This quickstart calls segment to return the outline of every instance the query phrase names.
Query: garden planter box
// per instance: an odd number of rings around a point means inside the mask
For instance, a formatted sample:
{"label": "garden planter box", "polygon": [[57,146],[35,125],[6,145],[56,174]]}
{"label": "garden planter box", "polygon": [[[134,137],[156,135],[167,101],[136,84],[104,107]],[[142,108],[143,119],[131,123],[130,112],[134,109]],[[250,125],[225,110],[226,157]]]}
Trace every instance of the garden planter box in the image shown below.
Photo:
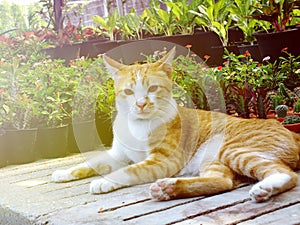
{"label": "garden planter box", "polygon": [[253,34],[253,35],[257,40],[258,45],[262,58],[264,58],[268,56],[270,56],[270,62],[274,62],[276,60],[281,56],[287,56],[281,51],[285,48],[287,48],[287,51],[292,54],[296,56],[300,54],[300,47],[299,43],[300,37],[300,28],[297,28],[297,27],[292,29],[284,31],[268,33],[264,32],[258,32]]}
{"label": "garden planter box", "polygon": [[84,42],[81,44],[79,56],[82,57],[82,56],[87,57],[93,58],[98,57],[99,54],[102,54],[118,46],[118,42],[116,41],[111,41],[100,39],[102,40],[97,40]]}
{"label": "garden planter box", "polygon": [[66,126],[56,127],[50,127],[40,128],[38,129],[36,145],[36,151],[40,158],[54,158],[63,157],[67,155],[68,129],[68,125],[64,125]]}
{"label": "garden planter box", "polygon": [[49,48],[43,50],[53,59],[64,59],[66,64],[67,64],[71,61],[69,60],[73,60],[79,57],[81,47],[81,43],[78,43],[70,45],[65,45],[61,47]]}
{"label": "garden planter box", "polygon": [[252,59],[259,62],[262,62],[262,59],[258,45],[259,44],[255,44],[251,45],[250,44],[246,45],[238,45],[239,53],[240,54],[245,54],[247,50],[250,54]]}
{"label": "garden planter box", "polygon": [[213,32],[208,31],[206,32],[195,32],[194,34],[190,35],[181,35],[167,36],[148,38],[151,40],[160,40],[178,44],[179,45],[184,46],[191,45],[191,51],[193,52],[203,59],[205,55],[211,56],[207,63],[209,66],[213,66],[222,64],[222,57],[223,53],[222,49],[212,49],[212,46],[220,46],[222,45],[218,35]]}
{"label": "garden planter box", "polygon": [[213,66],[222,66],[225,60],[223,58],[225,49],[230,53],[234,53],[235,55],[239,55],[240,53],[237,45],[233,45],[225,46],[219,45],[217,46],[212,46],[211,48],[213,52],[212,55],[216,64]]}
{"label": "garden planter box", "polygon": [[99,41],[95,41],[83,42],[80,49],[80,57],[84,56],[85,57],[95,58],[99,56],[99,54],[103,54],[117,47],[131,42],[135,41],[137,40],[131,40],[125,41],[119,40],[121,41],[105,41],[101,40]]}
{"label": "garden planter box", "polygon": [[139,40],[117,41],[108,41],[104,39],[84,42],[80,44],[68,45],[61,47],[46,49],[46,52],[53,58],[58,58],[65,59],[67,63],[72,59],[83,56],[93,58],[98,57],[98,55],[110,51],[116,47],[127,44],[131,42],[147,40],[159,40],[177,44],[183,46],[191,45],[191,51],[193,52],[203,59],[205,55],[209,55],[210,59],[206,62],[210,66],[221,65],[223,61],[222,57],[223,53],[223,49],[213,49],[212,46],[221,46],[221,42],[217,34],[209,31],[205,32],[196,32],[191,35],[184,35],[162,36],[157,36]]}
{"label": "garden planter box", "polygon": [[104,146],[109,147],[112,145],[113,138],[112,125],[112,119],[105,114],[101,112],[97,112],[96,115],[96,121],[95,119],[97,131],[101,142]]}
{"label": "garden planter box", "polygon": [[242,42],[245,38],[244,39],[244,34],[242,30],[238,28],[229,28],[228,31],[228,42],[231,44],[239,43]]}
{"label": "garden planter box", "polygon": [[36,159],[35,148],[36,139],[37,133],[36,129],[17,130],[11,129],[13,130],[5,129],[0,137],[0,166],[4,166],[10,164],[20,164],[32,162]]}
{"label": "garden planter box", "polygon": [[68,149],[68,151],[72,153],[77,152],[84,152],[97,149],[101,146],[101,144],[97,130],[95,120],[88,120],[90,121],[86,121],[74,122],[69,128]]}
{"label": "garden planter box", "polygon": [[[121,58],[123,63],[128,65],[132,64],[136,62],[144,62],[146,58],[145,56],[148,55],[153,55],[155,51],[163,51],[166,47],[166,49],[170,49],[174,47],[174,43],[167,41],[166,41],[155,39],[149,38],[151,39],[146,39],[135,41],[131,41],[125,42],[128,44],[123,44],[117,48],[113,49],[108,52],[107,53],[108,56],[118,61],[119,61]],[[190,51],[185,47],[178,45],[176,51],[176,56],[183,55],[187,55]],[[199,58],[195,60],[200,60],[200,62],[202,62],[200,58]]]}

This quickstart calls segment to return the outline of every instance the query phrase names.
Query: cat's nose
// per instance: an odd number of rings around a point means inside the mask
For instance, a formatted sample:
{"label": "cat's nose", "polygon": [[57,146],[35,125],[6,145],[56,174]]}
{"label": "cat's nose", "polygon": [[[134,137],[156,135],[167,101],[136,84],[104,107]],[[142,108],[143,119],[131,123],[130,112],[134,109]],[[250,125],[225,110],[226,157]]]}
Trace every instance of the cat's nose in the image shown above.
{"label": "cat's nose", "polygon": [[144,107],[148,104],[145,102],[137,102],[136,104],[140,109],[144,109]]}
{"label": "cat's nose", "polygon": [[145,98],[140,98],[142,99],[138,99],[136,102],[137,107],[141,108],[139,109],[144,109],[144,108],[147,104],[147,99]]}

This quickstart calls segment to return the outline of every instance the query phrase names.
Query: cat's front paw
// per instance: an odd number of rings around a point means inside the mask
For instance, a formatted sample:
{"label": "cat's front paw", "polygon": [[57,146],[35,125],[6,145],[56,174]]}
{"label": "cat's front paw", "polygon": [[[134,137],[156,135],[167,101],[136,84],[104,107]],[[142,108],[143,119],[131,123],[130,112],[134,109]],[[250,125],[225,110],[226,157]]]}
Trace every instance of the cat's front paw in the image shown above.
{"label": "cat's front paw", "polygon": [[94,180],[93,180],[90,185],[90,193],[93,194],[98,194],[110,192],[119,188],[121,186],[116,183],[112,182],[107,179],[103,178],[95,180]]}
{"label": "cat's front paw", "polygon": [[158,180],[150,186],[150,193],[152,197],[153,198],[161,201],[165,200],[169,200],[175,197],[175,184],[177,179],[175,178],[166,178],[164,179],[160,179]]}
{"label": "cat's front paw", "polygon": [[54,182],[58,182],[56,183],[62,182],[66,182],[78,179],[72,175],[69,170],[57,170],[52,173],[52,179],[50,179]]}
{"label": "cat's front paw", "polygon": [[273,194],[273,190],[272,186],[267,184],[268,183],[263,182],[259,182],[253,186],[249,192],[251,199],[257,202],[262,202],[268,200]]}

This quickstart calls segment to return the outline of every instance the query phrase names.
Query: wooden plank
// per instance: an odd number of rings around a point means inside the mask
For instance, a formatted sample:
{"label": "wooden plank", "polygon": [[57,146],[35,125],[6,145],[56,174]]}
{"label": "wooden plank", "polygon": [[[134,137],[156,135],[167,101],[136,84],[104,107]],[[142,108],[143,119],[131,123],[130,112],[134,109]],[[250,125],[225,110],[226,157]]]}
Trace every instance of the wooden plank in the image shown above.
{"label": "wooden plank", "polygon": [[[208,204],[212,207],[218,207],[226,202],[235,203],[234,196],[236,196],[239,200],[240,194],[238,196],[227,193],[227,197],[222,196],[222,201],[220,201],[220,197],[218,196],[211,197],[201,202],[201,198],[185,199],[163,202],[158,202],[153,200],[149,201],[136,202],[135,204],[130,205],[109,211],[104,210],[99,214],[95,213],[103,206],[104,201],[99,201],[84,205],[73,207],[65,211],[54,214],[43,219],[44,223],[46,221],[51,224],[62,224],[66,223],[65,215],[67,214],[70,219],[67,223],[74,224],[84,224],[89,221],[100,221],[105,224],[109,224],[113,222],[119,224],[156,224],[165,224],[172,221],[184,218],[189,214],[193,215],[193,211],[200,207],[205,211],[213,209],[206,205]],[[82,217],[78,217],[78,212],[83,212],[88,215],[88,221],[82,222]],[[180,213],[182,211],[181,217],[176,217],[176,214]],[[249,187],[243,191],[247,194]],[[187,207],[193,210],[187,212]],[[200,211],[196,211],[197,214]],[[157,220],[159,217],[159,223]],[[242,196],[244,196],[243,192]]]}
{"label": "wooden plank", "polygon": [[160,202],[154,201],[142,203],[138,205],[134,205],[130,207],[122,208],[117,211],[111,213],[111,215],[117,215],[123,219],[125,224],[145,224],[149,225],[168,224],[183,220],[187,218],[196,216],[200,214],[204,214],[218,209],[219,208],[228,207],[232,205],[239,204],[240,202],[249,201],[249,197],[247,194],[250,188],[249,186],[237,189],[231,192],[227,192],[222,194],[204,198],[199,198],[189,202],[187,200],[186,204],[178,204],[173,207],[167,207],[172,201],[164,203],[166,204],[163,208],[162,206],[164,202]]}
{"label": "wooden plank", "polygon": [[[300,185],[287,192],[285,192],[277,196],[275,196],[268,201],[260,203],[252,202],[254,201],[249,201],[229,207],[223,209],[217,210],[207,214],[196,217],[176,224],[179,225],[184,225],[196,223],[201,224],[223,224],[221,225],[230,224],[235,224],[240,223],[271,212],[296,204],[300,203],[300,198],[294,196],[299,196],[300,190]],[[288,221],[284,223],[285,225],[294,224]]]}
{"label": "wooden plank", "polygon": [[300,224],[300,204],[296,204],[273,212],[267,214],[241,223],[238,223],[238,225],[267,225],[275,225],[282,224],[286,225],[291,224]]}

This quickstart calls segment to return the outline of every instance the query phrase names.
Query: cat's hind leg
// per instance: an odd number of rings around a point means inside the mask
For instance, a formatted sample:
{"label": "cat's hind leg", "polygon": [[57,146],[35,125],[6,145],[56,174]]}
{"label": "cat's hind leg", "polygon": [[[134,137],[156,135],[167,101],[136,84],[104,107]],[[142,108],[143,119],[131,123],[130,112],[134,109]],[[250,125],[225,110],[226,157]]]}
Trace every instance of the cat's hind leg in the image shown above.
{"label": "cat's hind leg", "polygon": [[209,195],[231,190],[234,188],[234,173],[231,169],[224,165],[219,162],[216,162],[211,165],[208,168],[205,172],[202,177],[176,178],[170,178],[160,179],[150,186],[150,193],[153,198],[159,200],[168,200],[172,199],[181,198],[194,197],[204,195]]}
{"label": "cat's hind leg", "polygon": [[271,164],[267,172],[263,172],[265,170],[262,170],[262,177],[258,183],[253,186],[249,192],[250,195],[252,199],[253,200],[257,202],[262,202],[267,200],[272,196],[286,191],[296,186],[298,182],[298,177],[296,173],[289,168],[288,169],[285,165],[277,164]]}

